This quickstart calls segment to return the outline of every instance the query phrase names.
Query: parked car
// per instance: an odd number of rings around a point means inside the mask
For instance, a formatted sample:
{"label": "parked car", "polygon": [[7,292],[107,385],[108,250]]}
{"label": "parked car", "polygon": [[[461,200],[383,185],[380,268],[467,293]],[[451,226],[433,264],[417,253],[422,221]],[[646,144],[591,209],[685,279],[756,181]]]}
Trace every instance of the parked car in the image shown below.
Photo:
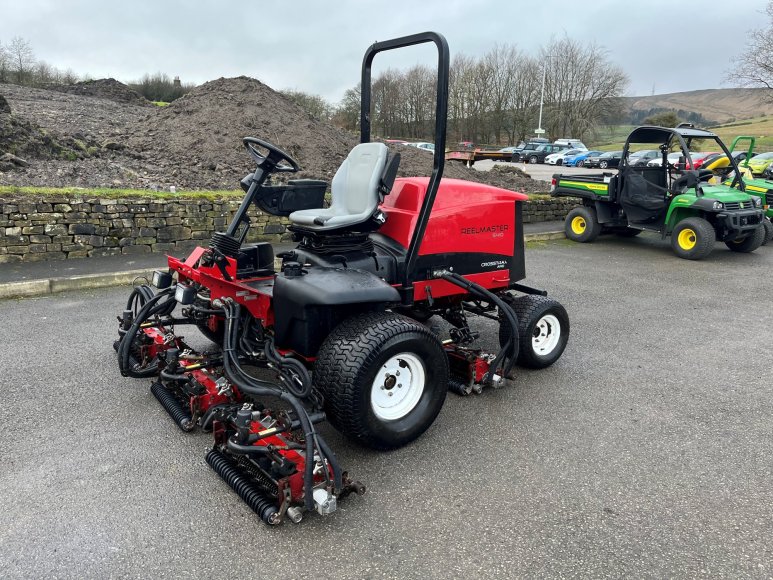
{"label": "parked car", "polygon": [[544,163],[546,156],[557,152],[570,149],[567,145],[543,144],[539,144],[535,150],[524,150],[519,153],[519,160],[525,163],[529,163],[533,164],[540,163]]}
{"label": "parked car", "polygon": [[511,161],[514,162],[519,162],[529,156],[527,155],[522,158],[521,155],[524,152],[536,151],[541,145],[548,144],[548,141],[545,139],[534,139],[522,144],[518,147],[513,150]]}
{"label": "parked car", "polygon": [[[668,154],[667,159],[667,163],[671,166],[676,167],[682,154],[681,152],[673,152]],[[648,161],[647,164],[648,167],[662,167],[662,155],[661,155]]]}
{"label": "parked car", "polygon": [[567,145],[572,148],[587,150],[587,148],[581,141],[577,139],[567,138],[559,139],[554,141],[554,144],[563,145]]}
{"label": "parked car", "polygon": [[773,162],[773,152],[767,152],[756,155],[747,161],[748,166],[754,175],[761,175]]}
{"label": "parked car", "polygon": [[632,167],[641,166],[646,166],[649,161],[661,156],[660,150],[641,150],[629,154],[627,162],[627,165]]}
{"label": "parked car", "polygon": [[559,165],[559,166],[564,164],[564,160],[567,155],[575,155],[583,152],[583,149],[574,148],[573,149],[569,149],[550,154],[545,157],[545,163],[551,165]]}
{"label": "parked car", "polygon": [[409,142],[408,145],[424,150],[428,151],[433,152],[435,148],[434,143],[428,142]]}
{"label": "parked car", "polygon": [[619,165],[622,155],[622,151],[615,151],[611,152],[606,152],[599,155],[590,156],[585,159],[583,166],[592,168],[597,167],[604,169],[609,168],[616,167]]}
{"label": "parked car", "polygon": [[566,155],[563,160],[563,164],[566,166],[584,166],[585,161],[588,157],[593,156],[598,156],[604,153],[601,151],[589,151],[585,150],[573,155]]}

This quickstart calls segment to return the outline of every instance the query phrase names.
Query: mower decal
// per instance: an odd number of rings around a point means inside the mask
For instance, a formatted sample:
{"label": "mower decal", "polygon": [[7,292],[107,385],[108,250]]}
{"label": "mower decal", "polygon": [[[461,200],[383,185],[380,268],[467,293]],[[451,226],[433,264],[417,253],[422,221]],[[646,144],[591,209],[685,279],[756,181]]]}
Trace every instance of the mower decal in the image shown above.
{"label": "mower decal", "polygon": [[565,186],[574,189],[584,189],[602,193],[606,196],[608,193],[608,188],[607,184],[601,183],[591,183],[572,181],[567,181],[561,180],[558,185],[561,186]]}
{"label": "mower decal", "polygon": [[501,235],[509,229],[509,224],[498,224],[494,225],[477,227],[465,227],[461,228],[461,235],[476,235],[484,233],[491,233],[495,235]]}

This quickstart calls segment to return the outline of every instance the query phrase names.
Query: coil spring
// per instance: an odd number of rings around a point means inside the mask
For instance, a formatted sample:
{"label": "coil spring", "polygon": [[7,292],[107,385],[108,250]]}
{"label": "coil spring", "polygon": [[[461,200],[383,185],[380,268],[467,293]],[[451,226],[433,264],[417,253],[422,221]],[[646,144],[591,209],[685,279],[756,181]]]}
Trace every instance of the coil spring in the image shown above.
{"label": "coil spring", "polygon": [[240,248],[240,241],[234,237],[222,232],[215,232],[210,242],[210,248],[216,249],[223,254],[230,257],[235,258],[238,256]]}
{"label": "coil spring", "polygon": [[173,393],[168,390],[162,383],[154,382],[151,387],[151,391],[162,406],[176,423],[181,430],[188,432],[192,430],[195,426],[190,413],[182,404]]}
{"label": "coil spring", "polygon": [[239,496],[266,524],[275,525],[279,523],[278,511],[275,499],[270,497],[257,485],[242,475],[229,458],[219,451],[212,449],[206,454],[206,461],[210,466]]}

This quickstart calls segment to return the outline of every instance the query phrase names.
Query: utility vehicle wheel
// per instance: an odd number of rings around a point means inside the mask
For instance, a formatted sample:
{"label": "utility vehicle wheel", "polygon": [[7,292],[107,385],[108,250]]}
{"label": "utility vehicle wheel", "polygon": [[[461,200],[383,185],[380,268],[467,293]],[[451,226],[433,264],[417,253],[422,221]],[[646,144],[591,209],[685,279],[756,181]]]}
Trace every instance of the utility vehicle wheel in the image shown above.
{"label": "utility vehicle wheel", "polygon": [[622,228],[624,229],[615,230],[614,233],[619,237],[626,238],[630,238],[638,236],[643,231],[635,228]]}
{"label": "utility vehicle wheel", "polygon": [[773,239],[773,224],[770,220],[766,219],[763,222],[763,226],[765,230],[766,235],[762,245],[765,245]]}
{"label": "utility vehicle wheel", "polygon": [[716,234],[714,229],[708,221],[699,217],[691,217],[678,222],[671,235],[671,242],[672,248],[677,256],[685,259],[698,260],[705,258],[712,252],[716,241]]}
{"label": "utility vehicle wheel", "polygon": [[603,160],[599,162],[599,166],[601,169],[605,169],[608,168],[608,162]]}
{"label": "utility vehicle wheel", "polygon": [[568,239],[581,243],[592,242],[600,235],[602,228],[598,221],[595,209],[583,206],[572,209],[567,216],[565,222],[565,234]]}
{"label": "utility vehicle wheel", "polygon": [[764,227],[761,223],[750,236],[748,236],[739,240],[727,241],[726,246],[733,251],[743,253],[748,253],[754,251],[762,245],[766,236],[766,232]]}
{"label": "utility vehicle wheel", "polygon": [[[547,297],[536,295],[526,295],[511,299],[510,304],[517,315],[519,326],[519,349],[517,363],[523,367],[539,369],[550,366],[562,355],[568,341],[570,327],[568,314],[563,306],[557,301]],[[509,338],[510,330],[507,325],[500,325],[499,338],[500,346],[504,345]]]}
{"label": "utility vehicle wheel", "polygon": [[449,375],[448,360],[439,338],[430,330],[412,319],[394,313],[368,313],[348,319],[335,328],[320,348],[314,371],[314,381],[324,396],[327,415],[331,423],[344,434],[367,446],[377,449],[390,449],[402,446],[416,439],[429,428],[442,408],[447,393]]}

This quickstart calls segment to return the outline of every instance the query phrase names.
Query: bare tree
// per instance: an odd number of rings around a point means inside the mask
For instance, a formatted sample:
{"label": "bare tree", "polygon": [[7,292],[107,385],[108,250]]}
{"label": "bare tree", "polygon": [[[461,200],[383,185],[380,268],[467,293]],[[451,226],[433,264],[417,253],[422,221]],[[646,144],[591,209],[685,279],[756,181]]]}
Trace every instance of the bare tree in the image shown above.
{"label": "bare tree", "polygon": [[327,121],[331,119],[333,114],[333,109],[332,105],[320,96],[311,94],[296,90],[284,90],[279,93],[294,102],[308,113],[314,119]]}
{"label": "bare tree", "polygon": [[30,76],[36,61],[31,47],[27,41],[17,35],[10,42],[6,48],[11,60],[11,66],[15,75],[17,84],[24,84]]}
{"label": "bare tree", "polygon": [[508,142],[514,144],[526,138],[537,125],[538,117],[538,107],[541,84],[541,67],[537,59],[520,54],[513,64],[514,69],[513,88],[509,105],[509,114],[505,120],[505,129],[508,135]]}
{"label": "bare tree", "polygon": [[6,48],[0,42],[0,82],[7,82],[9,78],[10,56]]}
{"label": "bare tree", "polygon": [[727,80],[748,87],[761,87],[767,89],[768,98],[773,100],[773,0],[769,0],[766,10],[768,21],[767,28],[754,31],[751,33],[744,52],[733,61],[733,68],[727,72]]}
{"label": "bare tree", "polygon": [[592,134],[596,130],[610,100],[620,96],[628,85],[628,78],[621,68],[612,64],[608,59],[606,51],[594,43],[583,45],[565,36],[562,40],[551,42],[542,54],[542,65],[547,67],[545,91],[546,114],[545,121],[549,134],[555,137],[568,137],[583,138]]}
{"label": "bare tree", "polygon": [[334,114],[333,121],[336,125],[350,131],[356,131],[359,129],[361,105],[361,86],[359,83],[356,87],[349,89],[344,93],[344,97],[339,103]]}

